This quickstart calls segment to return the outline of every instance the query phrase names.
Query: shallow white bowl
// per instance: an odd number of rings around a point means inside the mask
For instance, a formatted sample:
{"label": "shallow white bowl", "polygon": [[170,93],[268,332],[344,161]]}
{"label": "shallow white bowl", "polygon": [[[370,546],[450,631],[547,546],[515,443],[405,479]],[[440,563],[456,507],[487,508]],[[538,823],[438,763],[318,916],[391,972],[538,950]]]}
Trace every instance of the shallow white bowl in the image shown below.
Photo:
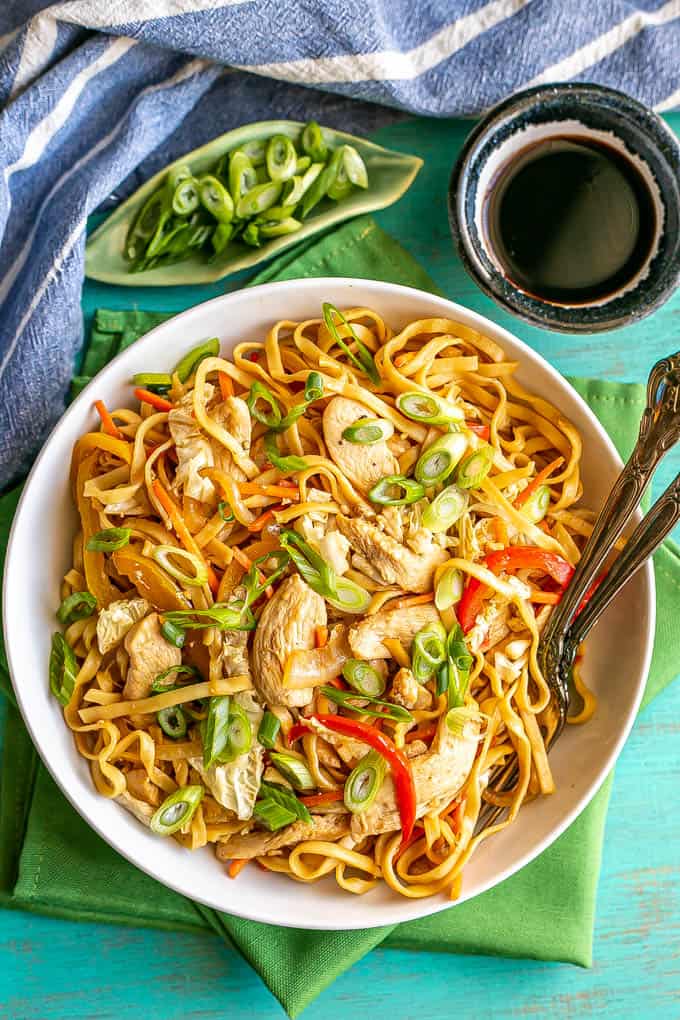
{"label": "shallow white bowl", "polygon": [[[511,359],[520,361],[517,379],[531,390],[553,401],[580,430],[584,443],[583,479],[586,502],[599,509],[622,465],[613,446],[591,411],[555,370],[510,333],[486,319],[444,299],[401,286],[352,279],[310,279],[271,284],[226,295],[181,313],[120,354],[68,409],[36,461],[19,505],[9,543],[4,580],[4,632],[12,678],[22,715],[44,763],[71,803],[97,832],[132,863],[171,888],[205,904],[242,917],[281,925],[325,930],[362,928],[406,921],[451,907],[444,897],[409,901],[383,886],[360,898],[341,891],[332,880],[306,886],[252,867],[231,882],[210,848],[192,853],[151,834],[123,808],[95,793],[86,761],[78,755],[59,706],[48,690],[47,665],[62,576],[69,566],[76,516],[67,484],[72,445],[82,433],[97,426],[91,402],[100,397],[112,408],[131,402],[130,379],[134,372],[168,370],[190,346],[210,336],[220,336],[225,355],[239,341],[261,339],[275,319],[299,320],[319,315],[322,301],[329,300],[341,307],[372,306],[395,328],[420,317],[447,316],[482,331],[500,343]],[[611,769],[631,727],[641,697],[651,656],[655,614],[653,573],[649,565],[633,579],[590,636],[584,673],[599,698],[599,709],[589,725],[568,728],[551,756],[558,792],[523,807],[519,821],[482,846],[466,868],[461,900],[470,899],[510,876],[551,844],[587,805]]]}

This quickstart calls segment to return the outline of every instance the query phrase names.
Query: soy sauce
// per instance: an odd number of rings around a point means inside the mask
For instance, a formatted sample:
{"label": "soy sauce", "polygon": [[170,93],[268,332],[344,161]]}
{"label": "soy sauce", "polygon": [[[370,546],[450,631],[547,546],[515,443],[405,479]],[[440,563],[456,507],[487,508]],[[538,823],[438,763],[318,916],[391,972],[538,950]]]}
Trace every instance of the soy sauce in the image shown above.
{"label": "soy sauce", "polygon": [[526,148],[500,175],[487,203],[485,220],[490,242],[511,282],[538,298],[558,303],[579,304],[601,299],[623,286],[641,269],[650,251],[655,231],[655,211],[649,191],[637,167],[614,149],[589,139],[553,138]]}

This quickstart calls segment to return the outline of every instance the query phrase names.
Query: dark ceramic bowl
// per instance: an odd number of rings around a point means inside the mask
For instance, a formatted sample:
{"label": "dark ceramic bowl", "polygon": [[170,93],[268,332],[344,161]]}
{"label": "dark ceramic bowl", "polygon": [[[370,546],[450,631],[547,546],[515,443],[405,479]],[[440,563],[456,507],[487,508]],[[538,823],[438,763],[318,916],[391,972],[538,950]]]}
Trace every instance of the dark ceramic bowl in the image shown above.
{"label": "dark ceramic bowl", "polygon": [[[648,315],[666,301],[680,282],[680,144],[658,115],[623,93],[594,84],[560,84],[541,86],[520,92],[491,109],[468,137],[452,173],[449,190],[449,216],[452,233],[463,264],[478,286],[500,305],[532,324],[563,332],[595,332],[618,328]],[[651,246],[645,261],[633,277],[598,301],[563,303],[533,295],[508,278],[483,226],[487,199],[504,168],[530,144],[557,137],[589,138],[618,151],[636,166],[650,194],[655,219]]]}

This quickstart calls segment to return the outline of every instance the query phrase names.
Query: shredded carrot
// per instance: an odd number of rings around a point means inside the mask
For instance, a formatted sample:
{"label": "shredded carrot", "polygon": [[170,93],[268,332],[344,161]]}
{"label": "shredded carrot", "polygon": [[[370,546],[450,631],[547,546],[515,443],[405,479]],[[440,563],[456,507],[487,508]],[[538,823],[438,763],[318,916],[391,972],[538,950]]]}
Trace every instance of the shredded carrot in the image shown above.
{"label": "shredded carrot", "polygon": [[280,509],[280,507],[273,507],[266,510],[252,521],[247,527],[248,532],[258,532],[262,530],[269,520],[273,519],[274,511],[276,509]]}
{"label": "shredded carrot", "polygon": [[315,648],[321,648],[325,647],[328,641],[328,628],[322,625],[315,628]]}
{"label": "shredded carrot", "polygon": [[348,688],[347,684],[339,677],[336,677],[328,681],[328,685],[340,690],[347,690]]}
{"label": "shredded carrot", "polygon": [[421,740],[427,742],[433,739],[436,733],[437,726],[434,722],[420,729],[410,730],[405,737],[405,742],[410,743],[416,740]]}
{"label": "shredded carrot", "polygon": [[235,483],[237,488],[241,496],[256,495],[270,496],[277,499],[284,498],[293,501],[300,501],[299,486],[292,487],[281,485],[261,485],[257,483],[244,481]]}
{"label": "shredded carrot", "polygon": [[230,376],[225,371],[218,371],[218,378],[221,394],[224,400],[234,395],[234,390],[233,383]]}
{"label": "shredded carrot", "polygon": [[394,858],[395,863],[406,850],[418,840],[424,836],[424,830],[421,826],[416,826],[413,831],[409,839],[402,842]]}
{"label": "shredded carrot", "polygon": [[173,404],[161,396],[143,388],[137,388],[133,391],[136,397],[141,402],[146,402],[158,411],[169,411],[175,408]]}
{"label": "shredded carrot", "polygon": [[415,352],[405,352],[400,354],[394,359],[394,363],[395,367],[399,368],[406,364],[413,359]]}
{"label": "shredded carrot", "polygon": [[562,597],[562,592],[557,592],[543,591],[536,589],[531,591],[529,597],[529,601],[540,604],[555,605],[559,603]]}
{"label": "shredded carrot", "polygon": [[550,475],[564,463],[564,458],[559,456],[540,471],[537,474],[526,488],[517,496],[513,504],[515,508],[521,507],[530,497],[536,489],[548,479]]}
{"label": "shredded carrot", "polygon": [[490,437],[490,429],[489,425],[478,422],[466,420],[465,424],[467,428],[483,440],[488,441]]}
{"label": "shredded carrot", "polygon": [[403,609],[431,602],[434,600],[434,591],[422,594],[404,597],[396,600],[390,604],[390,608],[399,609]]}
{"label": "shredded carrot", "polygon": [[305,806],[310,807],[339,801],[343,799],[343,790],[330,790],[322,793],[301,797],[298,798]]}
{"label": "shredded carrot", "polygon": [[248,862],[248,858],[244,859],[232,859],[228,866],[228,874],[231,879],[235,879],[241,872]]}
{"label": "shredded carrot", "polygon": [[219,586],[219,581],[211,566],[207,564],[200,548],[189,530],[179,509],[163,486],[159,479],[155,479],[152,484],[154,494],[168,516],[169,520],[179,539],[186,549],[205,563],[208,574],[208,582],[213,594],[217,593]]}
{"label": "shredded carrot", "polygon": [[509,543],[507,527],[504,520],[499,517],[494,517],[492,523],[493,533],[495,542],[502,545],[505,548]]}
{"label": "shredded carrot", "polygon": [[[247,571],[253,567],[253,560],[237,546],[232,547],[233,558]],[[270,585],[265,590],[265,596],[269,599],[274,595],[274,588]],[[261,582],[266,579],[264,574],[258,570],[257,572]]]}
{"label": "shredded carrot", "polygon": [[117,427],[103,401],[98,400],[94,402],[94,406],[100,417],[102,425],[102,430],[108,435],[120,440],[125,440],[125,436]]}

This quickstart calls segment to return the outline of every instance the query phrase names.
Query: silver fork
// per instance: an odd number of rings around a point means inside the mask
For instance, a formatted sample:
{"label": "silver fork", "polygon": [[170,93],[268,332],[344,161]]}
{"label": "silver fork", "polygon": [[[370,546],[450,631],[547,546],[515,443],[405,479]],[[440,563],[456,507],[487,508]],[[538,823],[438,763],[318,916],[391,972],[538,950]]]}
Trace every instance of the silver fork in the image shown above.
{"label": "silver fork", "polygon": [[[552,613],[542,634],[538,652],[539,664],[552,693],[553,726],[549,742],[551,748],[563,731],[570,703],[569,676],[579,646],[614,597],[661,543],[680,519],[680,474],[670,485],[639,524],[608,572],[580,614],[578,610],[584,596],[595,580],[625,527],[635,512],[660,460],[680,438],[680,352],[654,364],[648,379],[646,407],[641,420],[638,439],[632,454],[618,478],[596,522],[571,581],[563,597]],[[512,763],[495,767],[486,788],[497,794],[508,793],[517,778],[517,767]],[[480,813],[476,831],[494,823],[505,811],[506,807],[487,804]]]}

